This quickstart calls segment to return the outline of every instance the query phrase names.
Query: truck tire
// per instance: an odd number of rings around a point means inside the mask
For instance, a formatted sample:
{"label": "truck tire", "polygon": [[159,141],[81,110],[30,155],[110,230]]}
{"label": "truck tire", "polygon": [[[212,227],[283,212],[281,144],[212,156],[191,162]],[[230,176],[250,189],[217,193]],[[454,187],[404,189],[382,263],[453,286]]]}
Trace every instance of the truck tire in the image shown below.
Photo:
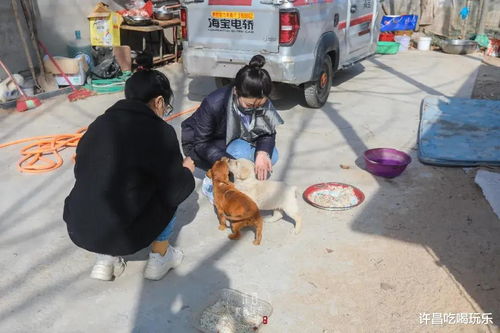
{"label": "truck tire", "polygon": [[233,80],[228,78],[219,77],[215,77],[215,82],[217,89],[221,88],[230,84],[234,81]]}
{"label": "truck tire", "polygon": [[323,106],[326,102],[328,98],[332,83],[332,78],[333,74],[332,63],[330,56],[326,55],[324,59],[319,77],[316,81],[308,82],[304,84],[304,93],[305,101],[307,106],[313,108],[319,108]]}

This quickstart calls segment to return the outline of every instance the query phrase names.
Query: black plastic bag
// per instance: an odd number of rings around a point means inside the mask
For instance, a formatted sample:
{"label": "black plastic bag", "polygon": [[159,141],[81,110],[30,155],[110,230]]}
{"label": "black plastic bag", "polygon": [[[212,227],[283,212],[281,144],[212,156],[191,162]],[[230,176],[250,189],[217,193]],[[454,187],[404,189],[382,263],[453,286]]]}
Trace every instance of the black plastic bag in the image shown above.
{"label": "black plastic bag", "polygon": [[91,75],[93,79],[109,79],[116,78],[122,75],[121,69],[115,58],[113,57],[105,59],[91,70]]}

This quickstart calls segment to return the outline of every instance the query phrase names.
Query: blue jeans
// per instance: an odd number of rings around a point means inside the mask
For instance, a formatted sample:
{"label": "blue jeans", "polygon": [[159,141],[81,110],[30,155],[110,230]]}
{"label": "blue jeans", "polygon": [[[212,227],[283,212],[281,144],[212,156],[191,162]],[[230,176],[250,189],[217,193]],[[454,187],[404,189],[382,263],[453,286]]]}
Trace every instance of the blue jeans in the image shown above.
{"label": "blue jeans", "polygon": [[167,226],[155,240],[156,241],[164,241],[168,240],[172,233],[176,223],[176,215],[174,215],[172,219],[170,221]]}
{"label": "blue jeans", "polygon": [[[255,147],[246,141],[242,139],[233,140],[227,147],[225,151],[237,159],[242,158],[255,162]],[[275,165],[278,160],[278,151],[274,148],[271,159],[272,165]]]}

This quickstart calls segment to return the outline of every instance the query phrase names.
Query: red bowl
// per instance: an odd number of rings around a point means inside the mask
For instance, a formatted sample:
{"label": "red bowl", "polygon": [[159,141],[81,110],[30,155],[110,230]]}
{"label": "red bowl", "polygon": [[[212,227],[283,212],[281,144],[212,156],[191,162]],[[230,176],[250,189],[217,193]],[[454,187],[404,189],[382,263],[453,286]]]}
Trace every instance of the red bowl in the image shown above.
{"label": "red bowl", "polygon": [[375,175],[389,178],[393,178],[400,175],[412,161],[411,157],[407,154],[398,150],[390,148],[377,148],[365,151],[364,158],[366,166],[366,170]]}
{"label": "red bowl", "polygon": [[[309,186],[303,193],[303,199],[308,203],[313,206],[321,209],[330,210],[346,210],[360,205],[364,201],[365,197],[364,193],[359,189],[351,185],[342,183],[332,182],[327,183],[321,183]],[[316,193],[326,191],[333,190],[336,188],[352,188],[357,202],[349,206],[336,207],[334,206],[325,206],[318,204],[314,201],[314,197]]]}

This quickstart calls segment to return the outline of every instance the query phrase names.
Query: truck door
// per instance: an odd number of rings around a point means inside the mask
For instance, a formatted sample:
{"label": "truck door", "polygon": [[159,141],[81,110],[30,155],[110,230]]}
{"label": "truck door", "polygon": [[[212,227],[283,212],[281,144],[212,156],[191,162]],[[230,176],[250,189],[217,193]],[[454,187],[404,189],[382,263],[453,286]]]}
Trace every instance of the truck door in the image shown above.
{"label": "truck door", "polygon": [[377,0],[348,0],[348,18],[346,24],[346,35],[348,39],[349,55],[349,59],[358,58],[367,55],[374,37],[374,26],[373,26],[376,15]]}

